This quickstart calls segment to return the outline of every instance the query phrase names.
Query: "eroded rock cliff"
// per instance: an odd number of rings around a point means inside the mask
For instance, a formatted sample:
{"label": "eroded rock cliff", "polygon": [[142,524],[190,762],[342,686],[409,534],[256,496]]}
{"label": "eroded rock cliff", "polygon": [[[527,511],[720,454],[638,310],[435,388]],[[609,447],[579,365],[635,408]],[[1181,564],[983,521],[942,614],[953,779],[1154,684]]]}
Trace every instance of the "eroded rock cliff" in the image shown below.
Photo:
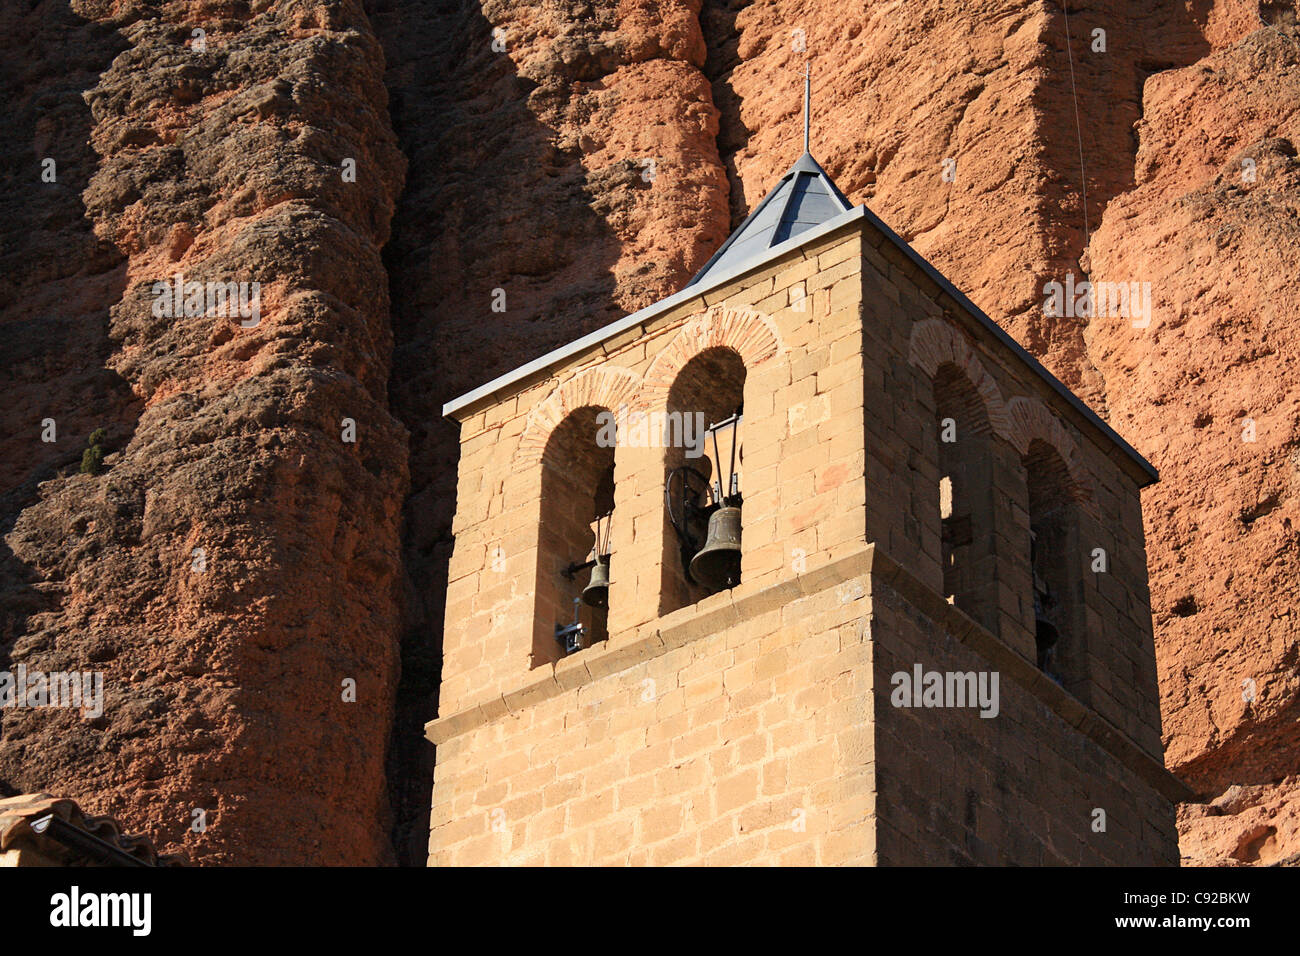
{"label": "eroded rock cliff", "polygon": [[[390,861],[384,763],[397,670],[398,523],[407,480],[405,432],[386,409],[392,337],[380,254],[405,169],[387,118],[381,51],[358,3],[46,3],[21,13],[7,6],[3,42],[19,135],[4,138],[14,179],[3,192],[7,235],[3,332],[18,401],[6,428],[3,669],[103,674],[104,714],[86,719],[72,710],[16,708],[1,711],[0,780],[8,791],[45,790],[79,798],[201,861],[358,863]],[[154,285],[181,273],[188,282],[259,283],[260,315],[220,315],[204,297],[198,312],[166,315]],[[88,432],[101,425],[109,432],[102,474],[76,473]],[[41,158],[54,158],[58,181],[41,183]],[[55,420],[57,441],[41,442],[44,418]],[[345,441],[345,418],[354,422],[355,442]]]}
{"label": "eroded rock cliff", "polygon": [[[1181,848],[1190,862],[1282,860],[1300,853],[1293,819],[1300,809],[1293,775],[1300,766],[1300,450],[1300,297],[1293,280],[1300,272],[1300,36],[1292,21],[1281,28],[1259,28],[1185,68],[1155,75],[1146,82],[1134,187],[1110,202],[1089,247],[1093,279],[1151,282],[1153,305],[1150,328],[1136,329],[1122,320],[1096,320],[1088,328],[1089,353],[1104,379],[1112,424],[1133,439],[1162,471],[1162,481],[1144,497],[1168,765],[1208,799],[1243,785],[1258,795],[1254,802],[1215,801],[1215,841],[1202,841],[1204,827],[1185,814]],[[1281,817],[1267,851],[1253,846],[1274,809]]]}
{"label": "eroded rock cliff", "polygon": [[[422,724],[434,714],[445,568],[455,488],[456,433],[440,416],[443,401],[681,287],[800,152],[800,69],[814,61],[813,151],[851,199],[873,209],[1115,425],[1164,475],[1145,499],[1168,762],[1205,797],[1179,814],[1188,862],[1276,863],[1296,855],[1300,442],[1300,334],[1295,325],[1300,188],[1295,146],[1300,77],[1294,3],[1215,0],[1137,6],[1110,0],[1081,9],[1024,0],[892,3],[433,0],[46,0],[0,14],[0,63],[14,134],[0,139],[5,161],[2,337],[8,402],[0,468],[0,666],[103,671],[108,699],[103,718],[16,709],[0,714],[0,787],[56,790],[206,862],[422,862],[431,773]],[[1043,316],[1043,284],[1063,277],[1152,284],[1152,320]],[[260,282],[260,319],[155,315],[153,283],[180,272],[190,281]],[[76,474],[88,434],[107,429],[103,473]],[[40,441],[45,418],[56,420],[57,442]],[[206,833],[191,830],[194,809],[207,810]],[[42,182],[43,159],[55,159],[57,181]]]}

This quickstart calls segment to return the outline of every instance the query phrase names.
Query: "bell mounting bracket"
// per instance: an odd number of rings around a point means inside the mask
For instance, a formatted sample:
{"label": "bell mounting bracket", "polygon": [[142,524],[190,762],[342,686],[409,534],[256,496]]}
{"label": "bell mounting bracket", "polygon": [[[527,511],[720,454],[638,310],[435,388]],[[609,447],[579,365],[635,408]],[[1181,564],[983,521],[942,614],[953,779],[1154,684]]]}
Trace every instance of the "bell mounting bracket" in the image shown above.
{"label": "bell mounting bracket", "polygon": [[702,472],[690,465],[682,465],[670,471],[665,483],[665,503],[670,523],[679,541],[681,555],[687,579],[693,584],[699,584],[690,573],[690,561],[704,545],[692,529],[692,525],[704,521],[721,506],[716,503],[701,505],[699,501],[708,499],[710,481]]}

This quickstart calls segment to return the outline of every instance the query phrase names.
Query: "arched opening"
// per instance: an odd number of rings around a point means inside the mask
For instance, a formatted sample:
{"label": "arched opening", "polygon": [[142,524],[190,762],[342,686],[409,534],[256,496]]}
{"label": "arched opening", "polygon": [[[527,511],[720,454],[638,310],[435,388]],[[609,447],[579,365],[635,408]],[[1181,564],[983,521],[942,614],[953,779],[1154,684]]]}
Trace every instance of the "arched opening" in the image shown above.
{"label": "arched opening", "polygon": [[610,579],[616,573],[612,556],[606,560],[614,516],[614,442],[609,440],[604,409],[588,406],[571,412],[552,433],[543,452],[532,667],[551,663],[570,653],[608,638],[607,592],[599,591],[601,570],[595,562],[599,559]]}
{"label": "arched opening", "polygon": [[1057,451],[1042,440],[1033,440],[1023,460],[1027,480],[1030,527],[1029,547],[1038,666],[1047,675],[1078,696],[1086,674],[1086,648],[1082,639],[1083,629],[1079,616],[1082,611],[1081,559],[1078,538],[1077,506],[1068,467]]}
{"label": "arched opening", "polygon": [[[716,347],[700,352],[681,369],[670,389],[662,425],[665,485],[664,546],[660,614],[666,614],[739,583],[743,446],[743,404],[746,369],[740,356],[730,348]],[[697,563],[701,550],[709,552]],[[661,424],[651,420],[652,430]]]}
{"label": "arched opening", "polygon": [[933,381],[938,430],[939,487],[938,492],[941,526],[941,555],[944,591],[948,601],[995,634],[999,629],[992,439],[992,431],[983,400],[964,373],[951,363],[939,367]]}

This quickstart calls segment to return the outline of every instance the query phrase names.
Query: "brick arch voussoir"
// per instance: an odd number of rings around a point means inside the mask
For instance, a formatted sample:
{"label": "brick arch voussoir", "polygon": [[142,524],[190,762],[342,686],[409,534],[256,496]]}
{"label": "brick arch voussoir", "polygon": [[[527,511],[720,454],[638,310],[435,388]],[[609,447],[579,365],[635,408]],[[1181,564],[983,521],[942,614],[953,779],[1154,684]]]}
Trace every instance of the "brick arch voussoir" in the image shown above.
{"label": "brick arch voussoir", "polygon": [[539,462],[553,432],[572,412],[584,407],[593,406],[616,412],[621,406],[633,404],[642,386],[642,379],[635,372],[621,367],[604,366],[584,370],[560,384],[530,413],[516,450],[515,461],[516,468],[531,467]]}
{"label": "brick arch voussoir", "polygon": [[712,348],[728,348],[737,353],[748,370],[774,358],[784,350],[777,327],[769,315],[749,308],[725,308],[717,306],[688,320],[663,350],[655,357],[646,373],[644,383],[637,404],[640,409],[658,408],[666,404],[669,391],[683,368],[695,357]]}
{"label": "brick arch voussoir", "polygon": [[1052,411],[1040,399],[1016,396],[1007,405],[1011,425],[1009,440],[1021,456],[1027,455],[1032,442],[1038,440],[1050,446],[1061,456],[1071,480],[1070,494],[1076,500],[1090,503],[1093,499],[1093,484],[1078,443],[1070,431]]}
{"label": "brick arch voussoir", "polygon": [[997,384],[962,334],[947,322],[937,319],[926,319],[913,324],[909,345],[909,362],[922,370],[928,377],[933,378],[942,366],[949,364],[957,368],[981,397],[990,427],[995,434],[1009,440],[1010,424],[1007,405]]}

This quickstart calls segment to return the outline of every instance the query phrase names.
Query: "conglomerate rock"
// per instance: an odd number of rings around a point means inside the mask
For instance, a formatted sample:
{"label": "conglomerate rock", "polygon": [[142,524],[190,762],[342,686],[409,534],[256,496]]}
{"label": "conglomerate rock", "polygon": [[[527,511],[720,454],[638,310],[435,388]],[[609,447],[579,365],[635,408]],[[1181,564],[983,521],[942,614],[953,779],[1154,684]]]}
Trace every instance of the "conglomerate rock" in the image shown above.
{"label": "conglomerate rock", "polygon": [[[442,602],[455,490],[456,435],[440,411],[447,399],[680,288],[801,152],[802,66],[813,62],[812,150],[853,202],[866,202],[1155,463],[1164,477],[1144,498],[1168,763],[1206,799],[1179,812],[1187,862],[1284,863],[1300,851],[1295,819],[1300,378],[1294,280],[1300,247],[1296,4],[1287,2],[1099,3],[1067,11],[1055,0],[868,2],[645,0],[301,0],[41,0],[29,13],[1,13],[2,77],[16,135],[0,138],[5,161],[3,274],[6,424],[1,440],[0,665],[104,670],[110,705],[99,720],[16,709],[0,717],[0,789],[57,791],[205,862],[372,862],[395,859],[422,862],[432,762],[420,728],[435,712]],[[153,283],[179,272],[196,281],[260,281],[262,321],[155,315]],[[1044,283],[1077,280],[1151,284],[1151,320],[1043,313]],[[75,474],[86,435],[108,430],[103,474]],[[41,183],[42,158],[58,160],[58,182]],[[58,442],[40,442],[44,418],[57,420]],[[193,809],[208,810],[205,834],[189,829]],[[340,683],[357,680],[357,703],[342,702]]]}
{"label": "conglomerate rock", "polygon": [[[398,666],[398,525],[407,482],[405,432],[386,409],[392,337],[380,254],[405,169],[387,118],[380,49],[358,3],[46,3],[21,16],[9,8],[3,36],[21,123],[34,132],[13,145],[20,182],[2,194],[34,226],[7,241],[4,334],[22,398],[7,425],[1,665],[7,670],[102,672],[105,700],[100,717],[51,708],[1,710],[0,783],[8,793],[43,790],[75,798],[203,862],[374,863],[392,859],[383,766]],[[165,313],[155,282],[249,283],[260,284],[260,314]],[[78,474],[72,465],[96,425],[110,431],[102,474]],[[41,185],[39,158],[55,157],[59,185]],[[57,442],[42,448],[42,418],[55,419]],[[51,45],[21,46],[33,34]]]}
{"label": "conglomerate rock", "polygon": [[[1113,425],[1136,442],[1163,473],[1144,498],[1168,765],[1207,799],[1237,785],[1266,788],[1300,769],[1300,329],[1293,317],[1300,313],[1300,160],[1300,33],[1293,26],[1261,29],[1191,66],[1147,80],[1134,188],[1111,202],[1089,248],[1093,280],[1151,283],[1151,325],[1098,318],[1088,328],[1089,351],[1104,380]],[[1199,862],[1233,859],[1265,862],[1269,854],[1242,856],[1236,845],[1201,844],[1205,826],[1183,828],[1183,855]],[[1273,860],[1300,854],[1295,825],[1278,829]],[[1294,778],[1273,798],[1296,809]],[[1234,810],[1226,810],[1213,821],[1218,835],[1228,831]],[[1255,821],[1243,820],[1235,837],[1248,844]]]}

